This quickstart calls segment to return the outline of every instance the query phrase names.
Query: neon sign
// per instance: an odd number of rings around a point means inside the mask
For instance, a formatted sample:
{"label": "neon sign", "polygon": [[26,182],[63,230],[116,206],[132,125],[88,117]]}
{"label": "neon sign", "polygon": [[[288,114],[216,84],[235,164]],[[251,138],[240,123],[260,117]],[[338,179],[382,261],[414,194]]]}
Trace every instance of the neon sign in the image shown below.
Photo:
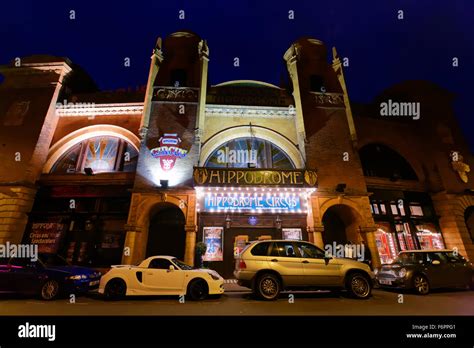
{"label": "neon sign", "polygon": [[291,212],[297,212],[301,211],[301,206],[300,197],[295,195],[273,195],[265,194],[243,195],[231,195],[217,194],[211,195],[209,194],[204,196],[204,209],[208,211],[221,210],[249,210],[254,211],[263,210],[268,211],[275,210]]}

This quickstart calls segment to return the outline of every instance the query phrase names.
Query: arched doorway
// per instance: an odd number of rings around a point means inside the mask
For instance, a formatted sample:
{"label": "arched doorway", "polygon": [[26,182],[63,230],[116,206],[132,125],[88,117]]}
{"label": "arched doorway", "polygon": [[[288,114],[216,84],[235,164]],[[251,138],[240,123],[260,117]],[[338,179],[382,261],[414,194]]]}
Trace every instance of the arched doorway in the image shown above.
{"label": "arched doorway", "polygon": [[184,260],[185,242],[185,217],[181,209],[172,204],[164,203],[165,204],[160,204],[151,211],[146,252],[146,257],[157,255],[167,255],[174,256],[181,260]]}
{"label": "arched doorway", "polygon": [[322,222],[324,226],[323,241],[325,245],[332,244],[334,241],[337,244],[345,244],[349,242],[356,244],[360,242],[359,228],[361,225],[361,218],[358,212],[354,209],[347,205],[341,204],[336,204],[327,209],[323,216]]}
{"label": "arched doorway", "polygon": [[474,206],[469,206],[465,211],[464,216],[466,225],[472,242],[474,242]]}

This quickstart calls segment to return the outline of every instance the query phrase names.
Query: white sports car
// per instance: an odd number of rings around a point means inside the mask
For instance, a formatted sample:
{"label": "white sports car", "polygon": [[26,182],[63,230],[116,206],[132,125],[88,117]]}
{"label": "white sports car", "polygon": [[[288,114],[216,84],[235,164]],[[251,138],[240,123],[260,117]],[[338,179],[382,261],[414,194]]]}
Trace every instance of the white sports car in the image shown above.
{"label": "white sports car", "polygon": [[102,276],[99,287],[99,293],[104,295],[108,299],[119,299],[129,295],[184,295],[193,300],[200,300],[204,299],[209,295],[221,295],[224,291],[224,280],[218,273],[213,270],[207,269],[196,269],[171,256],[152,256],[141,262],[138,266],[126,265],[114,265],[109,272]]}

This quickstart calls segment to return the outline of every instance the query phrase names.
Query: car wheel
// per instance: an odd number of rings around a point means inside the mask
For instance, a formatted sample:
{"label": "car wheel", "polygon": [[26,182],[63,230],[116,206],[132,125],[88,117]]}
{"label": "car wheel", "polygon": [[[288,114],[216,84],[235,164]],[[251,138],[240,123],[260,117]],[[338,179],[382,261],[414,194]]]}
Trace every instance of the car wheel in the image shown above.
{"label": "car wheel", "polygon": [[52,300],[56,298],[59,294],[59,283],[55,280],[47,280],[43,285],[41,288],[40,295],[43,300]]}
{"label": "car wheel", "polygon": [[428,280],[425,276],[418,274],[414,276],[413,281],[413,286],[416,293],[420,295],[424,295],[428,294],[430,290],[430,286]]}
{"label": "car wheel", "polygon": [[353,273],[348,276],[346,285],[347,289],[352,297],[359,299],[366,299],[370,297],[372,289],[372,285],[368,279],[364,274],[360,273]]}
{"label": "car wheel", "polygon": [[118,300],[123,298],[126,296],[126,292],[127,288],[126,283],[121,279],[111,279],[106,285],[104,292],[105,298],[109,300]]}
{"label": "car wheel", "polygon": [[187,292],[187,296],[192,300],[194,301],[203,300],[207,298],[209,292],[207,283],[203,280],[202,279],[198,279],[191,282],[188,286]]}
{"label": "car wheel", "polygon": [[274,275],[270,273],[266,273],[258,277],[257,282],[255,287],[257,295],[261,298],[265,300],[276,300],[278,297],[281,290],[280,280]]}

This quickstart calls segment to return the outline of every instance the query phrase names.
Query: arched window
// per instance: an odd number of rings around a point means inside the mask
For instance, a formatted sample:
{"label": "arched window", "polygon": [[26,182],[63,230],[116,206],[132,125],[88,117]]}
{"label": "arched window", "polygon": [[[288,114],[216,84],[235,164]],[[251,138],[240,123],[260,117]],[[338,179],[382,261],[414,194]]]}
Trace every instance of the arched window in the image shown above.
{"label": "arched window", "polygon": [[64,153],[53,166],[50,173],[74,173],[85,172],[85,168],[90,168],[93,173],[110,172],[122,171],[125,172],[131,172],[135,171],[138,157],[138,153],[134,146],[120,138],[111,136],[97,136],[85,140],[73,146]]}
{"label": "arched window", "polygon": [[360,158],[365,176],[374,177],[388,178],[392,180],[404,179],[405,180],[419,180],[415,172],[407,161],[399,154],[397,152],[386,146],[381,144],[370,144],[361,148],[359,151]]}
{"label": "arched window", "polygon": [[263,168],[286,169],[293,169],[295,166],[285,152],[270,142],[262,139],[251,137],[231,140],[223,144],[212,153],[206,161],[205,167],[215,167],[220,168],[224,167],[237,168]]}

